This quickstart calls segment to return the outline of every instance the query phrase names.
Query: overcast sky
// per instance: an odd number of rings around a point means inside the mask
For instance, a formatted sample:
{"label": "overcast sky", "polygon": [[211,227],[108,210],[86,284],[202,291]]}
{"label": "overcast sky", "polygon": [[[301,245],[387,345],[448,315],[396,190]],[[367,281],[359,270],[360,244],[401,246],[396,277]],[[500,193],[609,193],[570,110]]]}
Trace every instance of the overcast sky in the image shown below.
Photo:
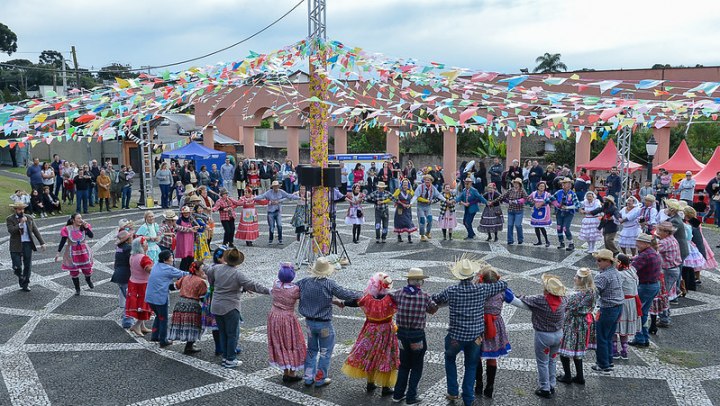
{"label": "overcast sky", "polygon": [[[545,52],[560,53],[569,69],[647,68],[656,63],[679,65],[720,65],[720,0],[695,0],[687,2],[654,0],[327,0],[328,37],[369,51],[479,70],[517,72],[521,68],[534,68],[535,58]],[[70,45],[76,45],[80,67],[99,69],[113,61],[134,66],[165,64],[202,55],[233,43],[258,30],[294,6],[297,0],[0,0],[0,22],[10,27],[18,35],[18,54],[0,56],[0,60],[22,58],[37,62],[40,50],[51,49],[61,51],[69,58]],[[202,65],[241,59],[250,51],[268,52],[307,36],[307,5],[303,4],[279,24],[247,43],[195,63]]]}

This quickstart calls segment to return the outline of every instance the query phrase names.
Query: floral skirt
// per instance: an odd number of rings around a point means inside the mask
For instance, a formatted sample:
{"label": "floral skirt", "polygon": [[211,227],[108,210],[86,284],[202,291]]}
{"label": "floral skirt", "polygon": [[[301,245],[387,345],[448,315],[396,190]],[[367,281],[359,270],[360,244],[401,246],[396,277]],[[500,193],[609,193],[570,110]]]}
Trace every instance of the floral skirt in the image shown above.
{"label": "floral skirt", "polygon": [[349,377],[359,379],[367,379],[379,386],[388,387],[393,387],[397,380],[397,372],[400,363],[397,337],[393,322],[379,323],[372,323],[366,321],[349,355],[342,368],[342,372]]}
{"label": "floral skirt", "polygon": [[485,337],[482,342],[481,355],[481,359],[496,359],[506,357],[511,350],[508,334],[504,321],[501,316],[495,318],[494,326],[495,324],[495,336],[492,338]]}
{"label": "floral skirt", "polygon": [[194,259],[197,261],[203,261],[211,258],[212,256],[210,250],[206,233],[202,233],[196,240],[194,247]]}
{"label": "floral skirt", "polygon": [[200,339],[202,331],[202,310],[199,300],[181,297],[176,304],[173,310],[169,330],[168,339],[189,342],[194,342]]}
{"label": "floral skirt", "polygon": [[134,318],[137,320],[142,321],[149,320],[152,313],[150,306],[145,301],[145,295],[147,283],[135,283],[129,280],[127,291],[125,309],[126,316]]}
{"label": "floral skirt", "polygon": [[268,342],[268,352],[270,365],[285,370],[297,371],[303,368],[306,356],[306,344],[304,335],[301,327],[293,311],[284,311],[273,309],[268,314],[267,334]]}
{"label": "floral skirt", "polygon": [[589,346],[591,338],[591,328],[593,324],[593,319],[592,314],[587,314],[583,316],[571,316],[563,323],[563,335],[560,346],[559,354],[566,357],[583,358]]}

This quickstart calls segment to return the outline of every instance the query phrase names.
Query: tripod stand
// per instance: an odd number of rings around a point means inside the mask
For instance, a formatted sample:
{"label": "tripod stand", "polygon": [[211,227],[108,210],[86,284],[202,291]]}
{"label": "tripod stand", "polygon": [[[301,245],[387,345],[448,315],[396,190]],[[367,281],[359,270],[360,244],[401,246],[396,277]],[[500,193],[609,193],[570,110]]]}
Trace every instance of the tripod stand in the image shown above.
{"label": "tripod stand", "polygon": [[320,247],[313,235],[313,229],[311,227],[301,235],[298,250],[295,257],[295,265],[297,269],[303,264],[308,264],[312,265],[317,257],[316,252],[320,253]]}
{"label": "tripod stand", "polygon": [[[351,264],[350,258],[340,235],[336,228],[335,200],[333,195],[335,190],[332,188],[330,189],[331,221],[331,230],[330,253],[333,254],[338,255],[340,261],[344,259],[347,260],[347,265]],[[342,250],[340,256],[338,253],[338,241]]]}

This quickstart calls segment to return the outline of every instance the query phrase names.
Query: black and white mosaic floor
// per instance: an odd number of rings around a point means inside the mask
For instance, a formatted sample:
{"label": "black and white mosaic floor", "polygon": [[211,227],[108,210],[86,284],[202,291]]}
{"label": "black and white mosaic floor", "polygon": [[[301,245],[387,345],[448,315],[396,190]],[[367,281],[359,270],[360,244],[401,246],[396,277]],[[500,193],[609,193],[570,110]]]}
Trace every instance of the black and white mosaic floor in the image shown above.
{"label": "black and white mosaic floor", "polygon": [[[199,345],[202,350],[196,357],[182,354],[182,343],[161,350],[156,344],[132,336],[118,324],[117,287],[108,280],[112,271],[116,222],[125,216],[139,222],[143,214],[134,210],[85,216],[97,234],[90,245],[95,253],[95,290],[84,288],[81,296],[75,297],[70,279],[53,260],[59,238],[59,229],[66,219],[52,218],[37,221],[48,243],[48,250],[34,255],[32,292],[20,292],[10,266],[7,232],[3,226],[0,235],[0,405],[210,405],[233,404],[258,405],[355,405],[390,404],[390,399],[366,393],[364,382],[345,378],[339,370],[364,320],[359,309],[336,309],[334,321],[338,337],[331,368],[332,385],[318,389],[283,383],[280,371],[267,366],[266,314],[271,300],[265,295],[245,295],[241,339],[243,364],[235,371],[221,368],[209,333]],[[616,360],[616,370],[609,376],[596,376],[588,369],[594,360],[592,352],[585,364],[587,385],[559,386],[554,401],[540,400],[533,394],[536,383],[530,314],[507,306],[502,314],[509,327],[513,350],[510,357],[500,361],[494,400],[477,399],[477,405],[566,404],[703,405],[720,404],[720,352],[717,347],[720,301],[720,272],[703,272],[704,284],[673,309],[673,326],[660,332],[649,349],[632,349],[629,361]],[[439,229],[435,228],[431,242],[398,243],[392,239],[386,244],[375,244],[372,223],[364,226],[361,242],[353,245],[349,226],[338,226],[353,263],[334,276],[346,287],[362,290],[373,271],[385,270],[402,285],[401,274],[412,266],[421,266],[430,276],[424,290],[434,293],[453,283],[446,263],[469,251],[495,265],[516,293],[538,293],[541,273],[550,271],[559,275],[569,287],[576,268],[594,263],[581,249],[572,252],[528,245],[535,237],[527,232],[525,245],[507,246],[502,236],[499,243],[462,240],[466,231],[458,227],[452,241],[443,241]],[[261,237],[254,247],[242,248],[247,257],[243,269],[249,276],[269,286],[275,278],[279,261],[293,261],[297,248],[289,223],[292,207],[285,207],[285,245],[267,245],[267,228],[261,223]],[[443,341],[448,316],[445,308],[429,318],[428,333],[429,350],[420,390],[428,405],[445,405],[446,384],[443,362]],[[705,233],[713,247],[718,243],[718,232],[708,229]],[[298,279],[308,274],[305,268],[298,273]]]}

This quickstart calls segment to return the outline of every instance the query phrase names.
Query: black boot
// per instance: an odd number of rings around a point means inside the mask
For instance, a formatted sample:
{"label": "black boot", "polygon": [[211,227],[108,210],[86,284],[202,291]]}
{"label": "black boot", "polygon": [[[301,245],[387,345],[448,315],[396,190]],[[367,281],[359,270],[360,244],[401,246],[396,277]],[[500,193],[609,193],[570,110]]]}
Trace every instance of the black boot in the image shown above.
{"label": "black boot", "polygon": [[573,244],[571,241],[566,249],[566,251],[573,251],[575,248],[574,242]]}
{"label": "black boot", "polygon": [[397,238],[399,243],[402,243],[403,242],[402,238],[400,234],[398,234]]}
{"label": "black boot", "polygon": [[486,240],[487,241],[489,242],[492,241],[492,234],[490,233],[488,233],[488,236]]}
{"label": "black boot", "polygon": [[85,279],[87,284],[90,289],[94,289],[94,285],[92,281],[90,276],[85,276]]}
{"label": "black boot", "polygon": [[446,229],[442,229],[443,239],[444,240],[448,239],[447,238],[447,231]]}
{"label": "black boot", "polygon": [[71,278],[74,286],[75,288],[75,296],[79,296],[80,294],[80,284],[78,276],[73,278]]}
{"label": "black boot", "polygon": [[487,365],[486,369],[487,375],[487,383],[485,388],[482,394],[487,398],[492,398],[493,394],[494,387],[494,383],[497,370],[497,365]]}
{"label": "black boot", "polygon": [[657,323],[657,315],[650,315],[651,321],[651,323],[649,329],[649,333],[653,335],[656,335],[658,330]]}
{"label": "black boot", "polygon": [[412,243],[412,239],[410,234],[408,234],[408,243]]}
{"label": "black boot", "polygon": [[584,375],[583,370],[583,360],[579,358],[575,358],[573,359],[576,371],[576,376],[572,379],[573,383],[584,385],[585,383]]}
{"label": "black boot", "polygon": [[557,376],[556,379],[559,382],[569,384],[572,382],[572,378],[570,366],[570,357],[560,356],[560,358],[563,369],[564,374],[561,376]]}
{"label": "black boot", "polygon": [[559,245],[557,248],[560,249],[564,249],[565,247],[564,241],[562,240],[560,240]]}
{"label": "black boot", "polygon": [[483,390],[483,364],[482,360],[479,360],[476,367],[475,388],[475,394],[481,394]]}
{"label": "black boot", "polygon": [[194,347],[194,342],[187,342],[184,349],[184,354],[195,354],[201,351],[200,349]]}
{"label": "black boot", "polygon": [[452,231],[449,231],[448,235],[449,233],[449,240],[452,240]]}
{"label": "black boot", "polygon": [[498,240],[498,232],[495,232],[494,235],[494,242],[497,242]]}

